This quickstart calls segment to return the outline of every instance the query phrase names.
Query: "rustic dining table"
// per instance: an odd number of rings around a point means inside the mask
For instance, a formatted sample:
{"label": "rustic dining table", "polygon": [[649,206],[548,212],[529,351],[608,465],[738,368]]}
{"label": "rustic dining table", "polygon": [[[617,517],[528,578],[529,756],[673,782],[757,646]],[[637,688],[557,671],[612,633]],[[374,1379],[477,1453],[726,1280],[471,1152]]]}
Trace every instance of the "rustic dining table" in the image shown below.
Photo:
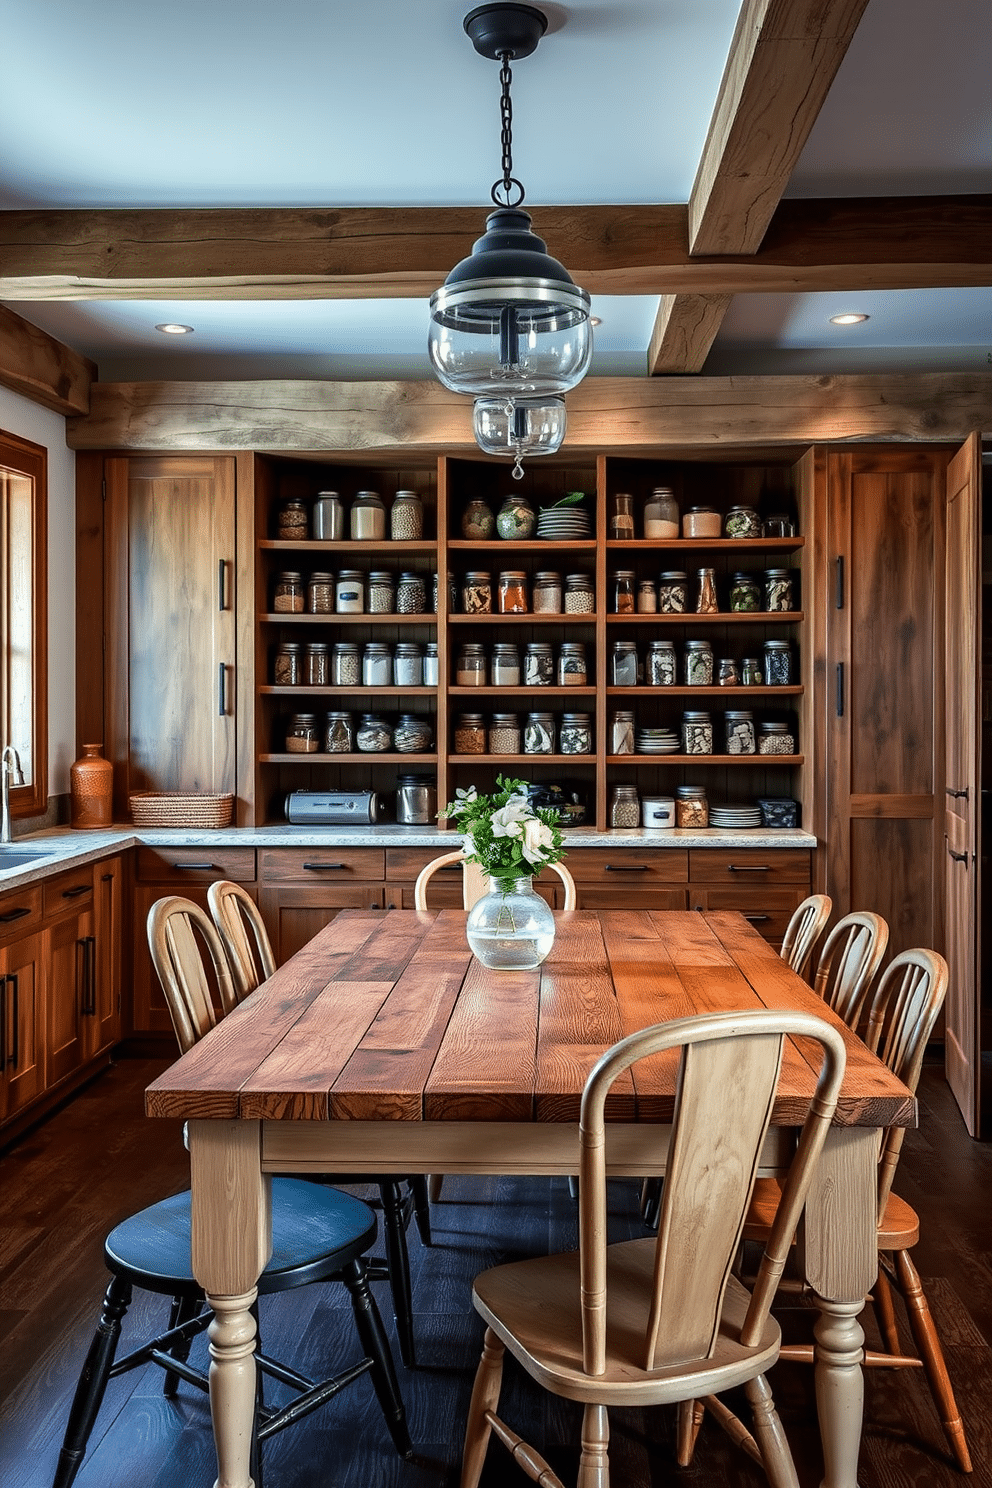
{"label": "rustic dining table", "polygon": [[[737,912],[581,910],[556,914],[556,940],[547,961],[535,971],[491,972],[472,957],[465,940],[465,912],[345,910],[146,1090],[146,1114],[187,1120],[191,1165],[193,1269],[212,1307],[210,1396],[218,1461],[217,1488],[247,1488],[254,1395],[254,1287],[270,1253],[269,1175],[332,1172],[575,1175],[578,1168],[577,1114],[585,1077],[603,1050],[635,1029],[693,1013],[765,1006],[812,1009],[845,1031],[849,1058],[840,1100],[807,1206],[799,1254],[816,1303],[816,1394],[827,1488],[855,1488],[862,1419],[862,1308],[877,1274],[875,1194],[878,1128],[916,1123],[916,1101]],[[663,1172],[676,1076],[672,1056],[643,1062],[614,1089],[607,1111],[609,1173],[637,1178]],[[802,1042],[788,1041],[760,1171],[782,1171],[816,1079]]]}

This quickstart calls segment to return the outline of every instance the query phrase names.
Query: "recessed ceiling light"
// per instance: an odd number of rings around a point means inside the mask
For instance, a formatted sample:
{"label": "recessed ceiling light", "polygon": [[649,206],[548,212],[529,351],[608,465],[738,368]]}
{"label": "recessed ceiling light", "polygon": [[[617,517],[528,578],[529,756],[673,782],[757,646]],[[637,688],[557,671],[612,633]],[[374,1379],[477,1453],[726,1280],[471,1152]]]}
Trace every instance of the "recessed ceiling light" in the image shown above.
{"label": "recessed ceiling light", "polygon": [[183,335],[193,333],[194,329],[192,326],[178,323],[163,323],[155,325],[155,329],[167,335]]}
{"label": "recessed ceiling light", "polygon": [[845,326],[857,324],[866,321],[871,317],[866,313],[847,312],[830,317],[830,323],[841,326]]}

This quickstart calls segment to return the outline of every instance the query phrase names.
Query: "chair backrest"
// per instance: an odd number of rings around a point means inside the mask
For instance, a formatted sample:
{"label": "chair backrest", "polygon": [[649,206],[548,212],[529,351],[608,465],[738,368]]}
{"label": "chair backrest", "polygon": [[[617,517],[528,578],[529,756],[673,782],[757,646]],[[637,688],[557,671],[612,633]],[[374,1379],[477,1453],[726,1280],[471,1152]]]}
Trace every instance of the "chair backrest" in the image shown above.
{"label": "chair backrest", "polygon": [[780,952],[782,959],[799,975],[805,978],[812,951],[830,916],[833,901],[827,894],[813,894],[804,899],[794,912],[786,929]]}
{"label": "chair backrest", "polygon": [[[461,849],[438,856],[427,864],[417,878],[414,891],[414,901],[416,910],[427,910],[427,886],[432,876],[441,868],[451,864],[462,863],[463,907],[468,911],[488,890],[488,881],[474,862],[466,861],[464,853]],[[574,879],[561,862],[549,866],[560,878],[564,886],[564,910],[574,910],[577,906],[577,895]]]}
{"label": "chair backrest", "polygon": [[147,932],[151,957],[166,998],[181,1051],[186,1053],[217,1021],[212,999],[211,986],[201,948],[205,947],[219,994],[222,1016],[238,1004],[233,979],[225,950],[209,915],[195,903],[179,896],[170,896],[155,902],[148,915]]}
{"label": "chair backrest", "polygon": [[870,912],[853,912],[844,916],[829,932],[820,955],[813,985],[815,990],[850,1028],[855,1030],[872,982],[886,951],[889,933],[887,924],[881,916]]}
{"label": "chair backrest", "polygon": [[208,904],[214,924],[226,950],[234,982],[239,1002],[276,971],[275,958],[261,913],[251,896],[240,886],[230,881],[222,880],[212,884],[208,891]]}
{"label": "chair backrest", "polygon": [[645,1288],[643,1319],[629,1319],[630,1363],[638,1369],[654,1369],[709,1358],[716,1340],[725,1289],[738,1246],[773,1106],[785,1035],[804,1035],[821,1043],[823,1062],[741,1332],[741,1342],[751,1348],[761,1335],[834,1109],[845,1065],[845,1048],[842,1033],[817,1016],[796,1011],[765,1009],[694,1016],[650,1027],[621,1041],[603,1055],[586,1082],[580,1115],[580,1256],[584,1365],[587,1374],[602,1374],[605,1368],[606,1270],[606,1189],[604,1105],[611,1085],[634,1061],[680,1046],[681,1059],[656,1245],[653,1286]]}
{"label": "chair backrest", "polygon": [[[899,953],[884,971],[871,1004],[866,1042],[894,1074],[915,1093],[918,1083],[926,1045],[946,995],[949,975],[948,965],[942,956],[928,949],[916,948]],[[879,1164],[879,1215],[881,1219],[891,1188],[905,1133],[905,1127],[890,1127],[882,1135]]]}

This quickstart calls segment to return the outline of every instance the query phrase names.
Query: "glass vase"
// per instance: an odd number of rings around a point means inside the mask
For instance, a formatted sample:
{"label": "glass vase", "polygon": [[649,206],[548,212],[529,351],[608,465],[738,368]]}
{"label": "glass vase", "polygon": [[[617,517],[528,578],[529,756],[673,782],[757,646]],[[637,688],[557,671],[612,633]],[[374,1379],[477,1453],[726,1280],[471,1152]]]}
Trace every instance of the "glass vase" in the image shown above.
{"label": "glass vase", "polygon": [[534,891],[532,877],[503,880],[490,878],[490,891],[477,901],[469,913],[466,929],[468,943],[473,953],[489,969],[519,970],[535,968],[544,961],[553,946],[555,927],[553,913],[545,900]]}

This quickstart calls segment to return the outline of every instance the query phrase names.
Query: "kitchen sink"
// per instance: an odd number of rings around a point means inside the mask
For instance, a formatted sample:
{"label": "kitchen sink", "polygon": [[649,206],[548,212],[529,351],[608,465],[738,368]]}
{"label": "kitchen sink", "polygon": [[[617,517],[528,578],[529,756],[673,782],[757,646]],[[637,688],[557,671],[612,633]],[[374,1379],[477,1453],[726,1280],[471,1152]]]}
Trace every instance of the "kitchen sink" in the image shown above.
{"label": "kitchen sink", "polygon": [[42,851],[13,848],[0,847],[0,870],[24,867],[36,862],[44,860],[50,855]]}

